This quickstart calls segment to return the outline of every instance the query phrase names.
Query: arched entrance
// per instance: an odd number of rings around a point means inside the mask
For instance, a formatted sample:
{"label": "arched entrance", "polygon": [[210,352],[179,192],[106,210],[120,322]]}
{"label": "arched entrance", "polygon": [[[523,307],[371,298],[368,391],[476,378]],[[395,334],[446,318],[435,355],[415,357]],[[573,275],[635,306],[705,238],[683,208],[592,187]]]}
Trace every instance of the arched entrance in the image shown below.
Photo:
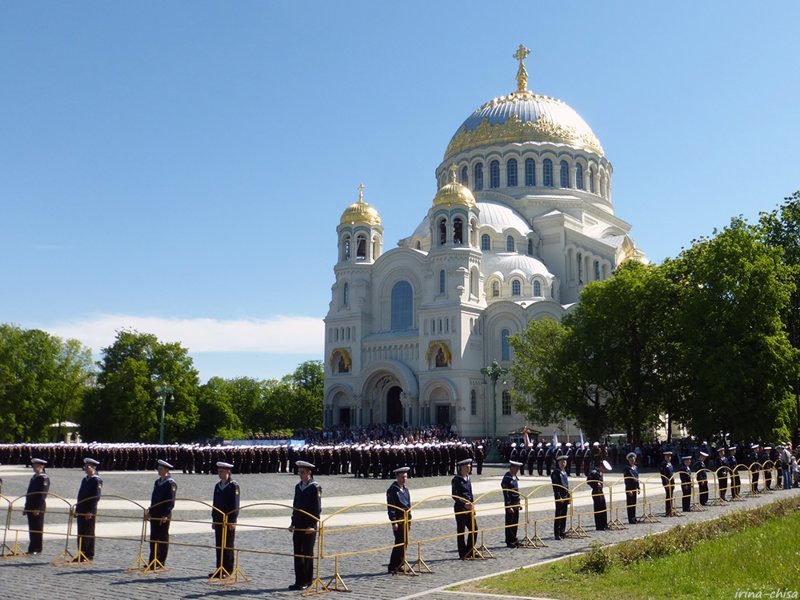
{"label": "arched entrance", "polygon": [[403,406],[400,399],[402,389],[397,386],[392,386],[387,393],[386,402],[386,423],[390,425],[402,425],[404,420],[403,417]]}

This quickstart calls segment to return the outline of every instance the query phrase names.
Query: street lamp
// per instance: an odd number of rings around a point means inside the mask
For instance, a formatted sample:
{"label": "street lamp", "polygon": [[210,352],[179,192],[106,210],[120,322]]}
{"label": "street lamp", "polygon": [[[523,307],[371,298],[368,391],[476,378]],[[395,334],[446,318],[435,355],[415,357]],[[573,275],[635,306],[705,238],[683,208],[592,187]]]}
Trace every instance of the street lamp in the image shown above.
{"label": "street lamp", "polygon": [[160,384],[156,387],[156,391],[161,401],[160,429],[159,444],[164,444],[165,420],[165,407],[167,398],[173,392],[173,388],[171,386],[164,384]]}
{"label": "street lamp", "polygon": [[485,462],[498,462],[501,458],[496,444],[497,434],[497,418],[496,395],[496,385],[497,381],[508,373],[509,369],[500,366],[496,360],[493,360],[491,365],[481,369],[482,374],[490,379],[492,383],[492,406],[493,410],[492,433],[492,442]]}

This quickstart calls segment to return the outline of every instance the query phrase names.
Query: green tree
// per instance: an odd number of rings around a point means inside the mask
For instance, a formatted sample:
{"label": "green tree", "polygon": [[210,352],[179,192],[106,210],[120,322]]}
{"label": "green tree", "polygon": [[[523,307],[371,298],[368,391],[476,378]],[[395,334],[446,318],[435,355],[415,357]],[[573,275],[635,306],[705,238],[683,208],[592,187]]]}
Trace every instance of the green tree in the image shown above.
{"label": "green tree", "polygon": [[91,381],[92,374],[90,352],[75,340],[64,340],[37,329],[25,330],[13,325],[3,324],[0,328],[0,441],[40,441],[49,439],[53,432],[49,426],[55,422],[72,416],[76,405],[81,399]]}
{"label": "green tree", "polygon": [[276,395],[285,394],[286,421],[283,427],[292,428],[318,428],[322,426],[323,406],[324,374],[323,366],[321,361],[305,361],[299,365],[293,373],[285,377],[283,382],[287,387],[279,386],[275,392]]}
{"label": "green tree", "polygon": [[123,330],[118,333],[114,343],[103,350],[103,358],[98,364],[97,390],[86,401],[82,412],[81,433],[87,439],[102,441],[157,441],[159,436],[161,401],[158,388],[166,387],[168,391],[165,417],[165,441],[187,441],[193,437],[198,421],[197,397],[199,385],[198,376],[187,350],[177,343],[161,343],[153,334],[143,334],[135,331]]}
{"label": "green tree", "polygon": [[730,433],[733,439],[769,438],[788,434],[790,425],[786,420],[791,387],[797,376],[797,351],[791,347],[781,316],[785,313],[793,289],[779,249],[769,247],[759,240],[756,229],[741,219],[733,219],[730,225],[712,237],[699,239],[666,266],[680,291],[680,310],[678,320],[683,336],[681,347],[681,370],[686,377],[684,418],[693,432],[709,437],[716,433]]}
{"label": "green tree", "polygon": [[242,438],[244,434],[241,421],[232,407],[229,390],[230,386],[229,381],[219,377],[212,377],[207,383],[200,387],[198,399],[198,410],[199,416],[195,434],[196,439],[216,437],[231,439]]}

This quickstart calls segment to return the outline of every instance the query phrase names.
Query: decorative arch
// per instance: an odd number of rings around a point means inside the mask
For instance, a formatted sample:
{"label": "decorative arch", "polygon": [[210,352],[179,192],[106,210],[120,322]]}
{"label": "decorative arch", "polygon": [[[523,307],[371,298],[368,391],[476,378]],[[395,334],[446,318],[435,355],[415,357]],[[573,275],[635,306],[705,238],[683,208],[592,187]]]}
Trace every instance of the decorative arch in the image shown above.
{"label": "decorative arch", "polygon": [[419,385],[416,377],[409,367],[403,363],[397,360],[381,360],[373,363],[366,369],[362,373],[363,379],[362,394],[366,394],[375,383],[383,376],[387,374],[392,376],[396,380],[406,393],[412,396],[417,396],[419,393]]}
{"label": "decorative arch", "polygon": [[331,353],[329,364],[330,364],[331,372],[335,374],[339,374],[350,373],[352,369],[352,359],[349,351],[345,348],[336,348]]}
{"label": "decorative arch", "polygon": [[446,341],[441,340],[431,341],[426,354],[426,360],[430,368],[439,368],[452,366],[452,354]]}

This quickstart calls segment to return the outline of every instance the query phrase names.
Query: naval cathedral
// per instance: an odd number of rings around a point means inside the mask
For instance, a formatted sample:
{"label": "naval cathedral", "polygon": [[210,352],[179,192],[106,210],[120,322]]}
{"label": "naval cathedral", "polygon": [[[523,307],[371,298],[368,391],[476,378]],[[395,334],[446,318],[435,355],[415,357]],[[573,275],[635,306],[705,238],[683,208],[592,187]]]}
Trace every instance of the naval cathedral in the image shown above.
{"label": "naval cathedral", "polygon": [[481,104],[455,131],[434,174],[438,188],[431,201],[419,202],[428,209],[416,230],[385,253],[380,213],[365,200],[362,186],[358,201],[345,208],[337,228],[338,252],[330,306],[325,321],[324,425],[366,426],[377,423],[404,424],[413,427],[448,424],[463,437],[486,436],[496,410],[498,435],[519,429],[524,418],[513,410],[509,382],[497,381],[496,394],[480,370],[494,362],[509,368],[514,355],[507,338],[524,329],[529,320],[562,318],[578,300],[584,285],[611,277],[616,267],[626,259],[645,260],[629,235],[630,225],[615,215],[611,199],[613,169],[598,138],[581,116],[562,100],[529,91],[524,60],[530,53],[522,44],[513,57],[519,61],[516,91]]}

